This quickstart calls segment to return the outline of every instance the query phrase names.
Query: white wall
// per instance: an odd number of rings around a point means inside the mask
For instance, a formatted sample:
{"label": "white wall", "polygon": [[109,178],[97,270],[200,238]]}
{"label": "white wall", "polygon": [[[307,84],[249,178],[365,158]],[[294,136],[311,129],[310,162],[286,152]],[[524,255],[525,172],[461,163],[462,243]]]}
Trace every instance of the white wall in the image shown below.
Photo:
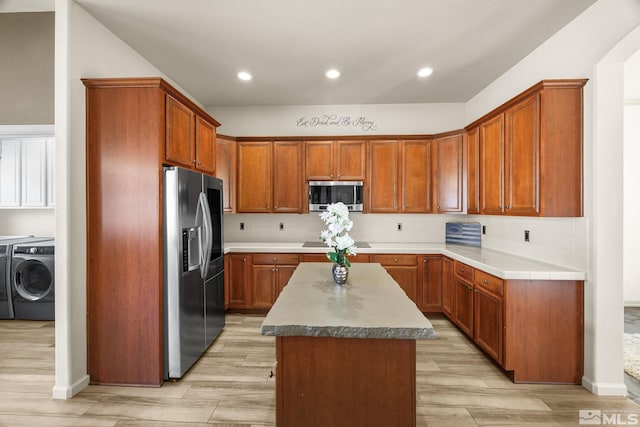
{"label": "white wall", "polygon": [[66,399],[75,394],[88,384],[86,345],[86,265],[85,134],[85,90],[80,78],[158,76],[171,80],[103,26],[72,0],[56,0],[55,7],[56,29],[56,76],[55,80],[56,128],[56,219],[55,227],[57,248],[56,257],[56,371],[53,398]]}
{"label": "white wall", "polygon": [[[637,267],[640,256],[640,249],[638,245],[640,238],[640,223],[639,219],[640,205],[640,169],[637,164],[640,157],[640,97],[637,104],[624,105],[624,214],[623,261],[624,271],[623,275],[624,297],[624,305],[640,307],[640,271]],[[636,79],[640,81],[640,74]]]}
{"label": "white wall", "polygon": [[282,106],[264,107],[226,107],[208,106],[206,110],[222,124],[218,131],[224,134],[235,136],[285,136],[366,135],[419,134],[433,134],[460,129],[466,125],[464,118],[464,103],[442,103],[440,104],[399,104],[353,105]]}
{"label": "white wall", "polygon": [[0,235],[27,235],[55,237],[55,210],[46,208],[48,209],[0,209]]}

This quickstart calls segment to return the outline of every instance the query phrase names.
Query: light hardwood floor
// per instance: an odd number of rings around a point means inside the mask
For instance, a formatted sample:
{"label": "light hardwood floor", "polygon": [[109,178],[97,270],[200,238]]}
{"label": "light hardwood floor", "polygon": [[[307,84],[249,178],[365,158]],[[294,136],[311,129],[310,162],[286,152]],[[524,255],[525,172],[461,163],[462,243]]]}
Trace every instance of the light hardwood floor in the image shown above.
{"label": "light hardwood floor", "polygon": [[[275,361],[274,339],[258,334],[263,317],[228,314],[226,330],[182,380],[168,383],[159,388],[90,386],[68,401],[52,400],[51,394],[54,378],[54,322],[0,321],[0,426],[197,426],[212,425],[232,427],[273,426],[275,418],[274,379],[270,377]],[[454,327],[446,319],[433,319],[437,339],[417,342],[417,426],[578,426],[578,410],[599,410],[607,413],[640,414],[640,406],[623,397],[596,397],[579,386],[553,385],[518,385],[513,383]]]}

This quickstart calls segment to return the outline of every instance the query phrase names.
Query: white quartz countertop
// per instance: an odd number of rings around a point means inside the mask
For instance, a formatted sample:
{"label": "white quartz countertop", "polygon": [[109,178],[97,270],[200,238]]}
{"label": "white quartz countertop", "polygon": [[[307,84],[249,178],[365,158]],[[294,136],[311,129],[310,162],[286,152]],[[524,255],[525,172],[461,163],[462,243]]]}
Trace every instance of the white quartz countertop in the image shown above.
{"label": "white quartz countertop", "polygon": [[[506,280],[587,280],[586,272],[517,256],[494,250],[478,247],[437,243],[384,243],[368,242],[371,248],[359,248],[358,253],[373,254],[441,254],[469,265]],[[298,253],[325,253],[329,249],[325,247],[303,247],[303,242],[227,242],[225,246],[225,253],[264,253],[275,252]]]}
{"label": "white quartz countertop", "polygon": [[297,268],[265,318],[261,329],[262,335],[283,336],[309,336],[355,338],[398,339],[423,339],[436,337],[432,325],[389,274],[377,263],[354,263],[350,269],[347,286],[343,287],[336,285],[332,280],[331,264],[302,262]]}

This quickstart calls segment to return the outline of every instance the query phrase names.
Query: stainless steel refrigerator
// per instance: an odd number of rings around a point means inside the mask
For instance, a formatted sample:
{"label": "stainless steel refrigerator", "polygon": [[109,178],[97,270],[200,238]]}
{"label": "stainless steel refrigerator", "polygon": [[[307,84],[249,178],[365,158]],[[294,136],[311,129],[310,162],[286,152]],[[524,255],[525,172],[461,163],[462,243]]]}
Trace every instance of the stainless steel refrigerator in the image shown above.
{"label": "stainless steel refrigerator", "polygon": [[224,291],[222,180],[177,167],[165,167],[163,172],[164,240],[164,378],[181,378],[219,335],[225,325]]}

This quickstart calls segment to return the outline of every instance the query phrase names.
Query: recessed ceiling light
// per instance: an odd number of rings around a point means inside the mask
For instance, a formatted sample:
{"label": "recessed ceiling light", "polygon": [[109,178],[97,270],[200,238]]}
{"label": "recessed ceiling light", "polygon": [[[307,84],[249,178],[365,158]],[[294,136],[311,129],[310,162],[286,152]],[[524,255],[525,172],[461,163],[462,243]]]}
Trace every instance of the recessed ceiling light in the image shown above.
{"label": "recessed ceiling light", "polygon": [[336,69],[332,68],[332,69],[327,70],[325,74],[327,78],[331,79],[335,79],[339,77],[341,72]]}
{"label": "recessed ceiling light", "polygon": [[433,73],[433,69],[429,67],[425,67],[418,70],[417,75],[419,77],[426,77],[432,74]]}
{"label": "recessed ceiling light", "polygon": [[246,81],[248,81],[252,79],[252,75],[249,73],[245,71],[241,71],[237,73],[237,77],[241,80]]}

